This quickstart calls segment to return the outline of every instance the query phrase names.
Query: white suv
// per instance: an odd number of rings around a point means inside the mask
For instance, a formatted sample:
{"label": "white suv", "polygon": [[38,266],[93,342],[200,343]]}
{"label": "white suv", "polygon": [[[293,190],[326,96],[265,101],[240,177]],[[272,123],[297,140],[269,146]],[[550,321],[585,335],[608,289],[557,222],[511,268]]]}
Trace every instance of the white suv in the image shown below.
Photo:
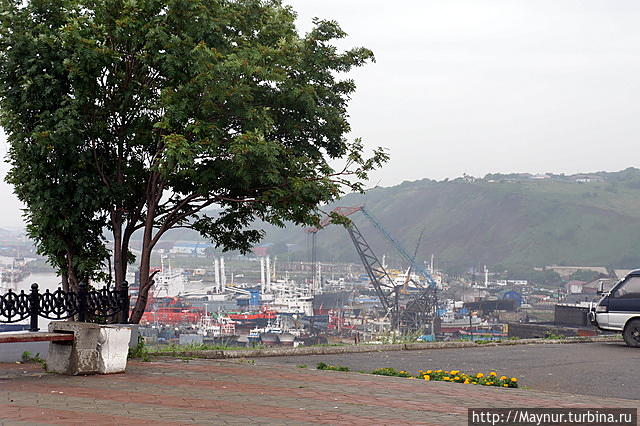
{"label": "white suv", "polygon": [[593,325],[602,330],[621,332],[627,345],[634,347],[640,347],[640,270],[636,270],[631,272],[623,279],[616,284],[609,292],[603,293],[603,297],[596,305],[592,307],[589,313],[589,317]]}

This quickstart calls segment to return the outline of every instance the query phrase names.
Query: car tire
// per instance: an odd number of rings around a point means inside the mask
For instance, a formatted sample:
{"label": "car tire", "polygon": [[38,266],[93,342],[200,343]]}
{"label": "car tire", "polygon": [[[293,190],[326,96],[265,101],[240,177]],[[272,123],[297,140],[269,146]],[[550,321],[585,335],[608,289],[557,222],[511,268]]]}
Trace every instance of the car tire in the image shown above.
{"label": "car tire", "polygon": [[622,334],[625,342],[628,346],[633,347],[640,347],[640,319],[633,319],[627,323]]}

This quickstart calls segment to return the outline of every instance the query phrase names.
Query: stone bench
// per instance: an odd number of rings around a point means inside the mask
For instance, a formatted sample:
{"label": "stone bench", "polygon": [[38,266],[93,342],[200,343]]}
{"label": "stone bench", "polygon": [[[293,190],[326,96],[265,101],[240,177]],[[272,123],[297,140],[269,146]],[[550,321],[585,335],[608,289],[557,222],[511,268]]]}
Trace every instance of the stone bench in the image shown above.
{"label": "stone bench", "polygon": [[24,332],[10,332],[0,333],[0,343],[18,343],[41,342],[45,341],[52,342],[70,342],[74,340],[74,335],[69,333],[31,332],[26,331]]}

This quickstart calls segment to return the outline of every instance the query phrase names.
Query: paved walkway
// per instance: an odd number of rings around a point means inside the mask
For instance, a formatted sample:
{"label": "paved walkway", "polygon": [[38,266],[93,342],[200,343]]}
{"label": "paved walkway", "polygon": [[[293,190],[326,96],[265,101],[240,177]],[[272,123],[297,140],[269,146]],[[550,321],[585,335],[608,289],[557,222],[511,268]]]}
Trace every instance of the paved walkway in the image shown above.
{"label": "paved walkway", "polygon": [[420,369],[460,370],[471,373],[480,372],[486,373],[489,366],[499,373],[517,377],[531,389],[556,392],[565,392],[597,396],[640,400],[640,349],[628,347],[621,342],[601,343],[552,344],[539,344],[504,346],[493,346],[479,345],[469,348],[412,351],[338,354],[326,355],[288,356],[255,358],[257,364],[274,364],[294,367],[299,364],[314,366],[319,362],[348,367],[352,370],[370,371],[382,367],[387,367],[414,372]]}
{"label": "paved walkway", "polygon": [[204,424],[432,424],[445,425],[467,424],[467,407],[640,407],[639,401],[514,389],[503,389],[329,371],[319,371],[294,367],[255,365],[245,361],[164,360],[147,363],[131,362],[125,375],[70,377],[43,373],[37,364],[0,364],[0,424]]}

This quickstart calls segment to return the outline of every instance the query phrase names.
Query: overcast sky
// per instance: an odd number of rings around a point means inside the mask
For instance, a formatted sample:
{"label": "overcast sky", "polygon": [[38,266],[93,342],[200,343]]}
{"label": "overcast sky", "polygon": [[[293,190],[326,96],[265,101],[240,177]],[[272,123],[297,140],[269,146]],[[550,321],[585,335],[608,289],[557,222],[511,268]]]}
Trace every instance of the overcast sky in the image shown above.
{"label": "overcast sky", "polygon": [[[373,183],[388,186],[407,180],[426,178],[439,179],[467,174],[478,176],[493,172],[571,173],[602,170],[613,171],[638,165],[640,125],[640,2],[633,0],[439,0],[285,0],[299,12],[299,27],[308,29],[313,17],[336,19],[350,36],[341,46],[366,46],[374,51],[377,61],[353,73],[358,89],[351,104],[352,137],[362,137],[368,146],[386,146],[393,160],[376,174]],[[16,226],[21,223],[18,204],[9,187],[3,182],[0,186],[0,226]],[[1,136],[0,153],[6,154],[5,138]],[[0,169],[3,178],[7,168],[4,164]]]}

